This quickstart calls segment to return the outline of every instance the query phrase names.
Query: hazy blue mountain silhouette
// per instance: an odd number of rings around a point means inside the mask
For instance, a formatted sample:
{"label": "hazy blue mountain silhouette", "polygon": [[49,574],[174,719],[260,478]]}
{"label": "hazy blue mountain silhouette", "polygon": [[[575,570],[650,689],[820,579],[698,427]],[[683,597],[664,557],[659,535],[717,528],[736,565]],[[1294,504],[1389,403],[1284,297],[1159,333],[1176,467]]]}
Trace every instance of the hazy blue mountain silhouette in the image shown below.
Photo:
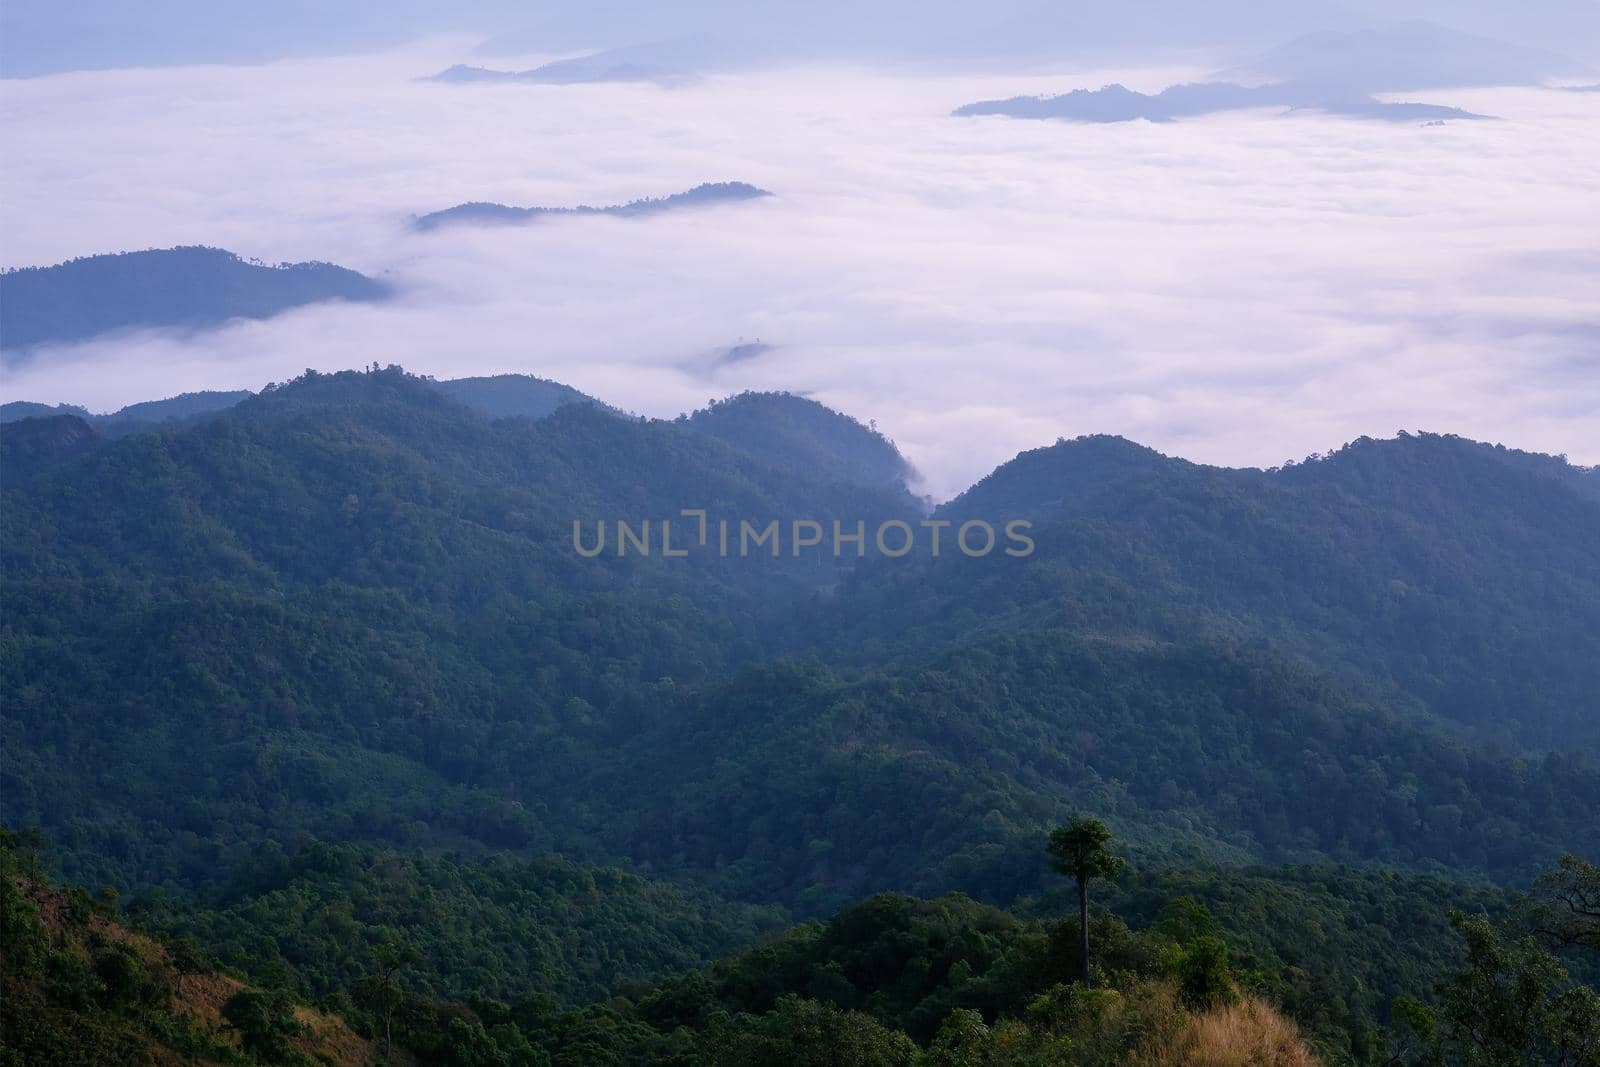
{"label": "hazy blue mountain silhouette", "polygon": [[45,417],[68,414],[87,419],[92,417],[88,410],[78,405],[65,404],[51,405],[29,401],[11,401],[0,405],[0,425],[28,418]]}
{"label": "hazy blue mountain silhouette", "polygon": [[612,48],[550,62],[528,70],[504,71],[459,64],[435,75],[430,80],[460,83],[491,81],[542,84],[577,84],[619,82],[649,82],[661,84],[681,84],[695,79],[702,73],[728,67],[733,57],[742,56],[749,60],[748,50],[726,46],[709,37],[697,36]]}
{"label": "hazy blue mountain silhouette", "polygon": [[756,359],[773,350],[776,346],[758,341],[751,342],[741,342],[721,350],[717,356],[720,363],[738,363]]}
{"label": "hazy blue mountain silhouette", "polygon": [[191,392],[164,399],[135,403],[112,413],[96,414],[81,406],[65,403],[52,406],[28,401],[15,401],[0,405],[0,424],[9,424],[30,418],[71,415],[94,427],[97,432],[113,438],[140,430],[162,426],[173,427],[186,425],[230,408],[254,394],[248,390]]}
{"label": "hazy blue mountain silhouette", "polygon": [[195,246],[91,256],[47,267],[31,267],[0,272],[0,349],[24,356],[39,345],[73,343],[118,330],[167,327],[200,328],[217,326],[235,318],[264,319],[298,306],[329,300],[376,301],[389,295],[389,287],[354,271],[328,263],[312,262],[271,266],[250,262],[222,249]]}
{"label": "hazy blue mountain silhouette", "polygon": [[1589,0],[1527,0],[1514,4],[1477,0],[1310,0],[1295,4],[1224,0],[1202,5],[1175,0],[1141,0],[1136,4],[1097,4],[1082,0],[953,0],[931,4],[900,0],[818,0],[805,4],[776,0],[694,0],[649,4],[636,0],[557,0],[532,6],[522,0],[460,0],[456,3],[286,0],[274,5],[209,4],[188,0],[132,5],[116,0],[82,0],[67,5],[41,0],[13,0],[0,6],[0,70],[9,78],[72,70],[224,63],[253,63],[297,55],[348,55],[438,33],[488,34],[478,56],[630,49],[643,42],[712,37],[723,44],[723,65],[775,61],[858,59],[996,59],[1090,57],[1103,60],[1227,47],[1256,49],[1317,29],[1346,29],[1380,20],[1431,19],[1472,33],[1557,49],[1600,63],[1600,6]]}
{"label": "hazy blue mountain silhouette", "polygon": [[1331,85],[1372,93],[1438,88],[1536,84],[1552,78],[1577,76],[1591,68],[1555,53],[1460,32],[1426,22],[1414,22],[1347,32],[1321,32],[1300,36],[1216,77],[1220,80],[1247,83],[1262,82]]}
{"label": "hazy blue mountain silhouette", "polygon": [[1247,86],[1230,83],[1201,83],[1172,86],[1157,94],[1143,94],[1116,83],[1094,91],[1081,89],[1057,96],[1020,96],[1008,99],[975,102],[956,109],[952,114],[962,117],[1000,115],[1018,118],[1055,119],[1107,123],[1144,119],[1161,122],[1244,108],[1282,107],[1291,110],[1315,110],[1339,115],[1397,121],[1488,118],[1459,108],[1419,103],[1385,103],[1357,90],[1310,84],[1282,84]]}
{"label": "hazy blue mountain silhouette", "polygon": [[1048,97],[1025,97],[977,102],[956,110],[958,116],[998,114],[1015,117],[1057,118],[1091,122],[1115,122],[1140,118],[1165,121],[1239,108],[1274,107],[1394,121],[1432,121],[1488,117],[1445,105],[1378,100],[1374,94],[1452,87],[1535,84],[1588,71],[1583,64],[1548,51],[1464,33],[1425,21],[1343,32],[1328,31],[1305,34],[1215,76],[1213,81],[1172,86],[1156,94],[1138,93],[1118,85]]}
{"label": "hazy blue mountain silhouette", "polygon": [[773,195],[768,191],[746,183],[736,182],[704,183],[687,191],[660,198],[647,198],[620,205],[597,207],[584,205],[575,207],[516,207],[490,202],[470,202],[417,217],[412,224],[415,230],[428,231],[444,225],[461,223],[484,224],[522,224],[544,216],[561,215],[606,215],[618,217],[633,217],[665,213],[684,208],[747,200]]}
{"label": "hazy blue mountain silhouette", "polygon": [[118,436],[151,426],[188,423],[230,408],[254,394],[247,390],[191,392],[160,400],[137,403],[123,408],[112,414],[94,417],[96,427],[111,436]]}

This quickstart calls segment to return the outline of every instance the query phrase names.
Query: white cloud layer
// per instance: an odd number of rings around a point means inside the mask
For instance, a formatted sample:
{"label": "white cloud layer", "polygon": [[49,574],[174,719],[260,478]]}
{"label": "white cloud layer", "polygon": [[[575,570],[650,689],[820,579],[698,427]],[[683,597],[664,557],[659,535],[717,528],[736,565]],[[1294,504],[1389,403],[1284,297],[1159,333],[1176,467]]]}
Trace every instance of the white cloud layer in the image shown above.
{"label": "white cloud layer", "polygon": [[[1038,78],[900,77],[819,68],[709,79],[692,86],[448,86],[410,81],[461,54],[452,42],[377,58],[68,75],[0,85],[5,261],[40,265],[91,253],[204,242],[265,260],[326,259],[398,282],[403,297],[386,306],[322,306],[192,337],[144,336],[50,351],[0,382],[6,398],[80,402],[100,410],[189,389],[255,387],[302,371],[390,361],[442,377],[517,370],[555,378],[641,413],[666,416],[740,389],[791,389],[880,424],[927,476],[930,493],[949,496],[1019,450],[1083,432],[1115,432],[1196,461],[1264,465],[1401,428],[1449,432],[1600,461],[1600,94],[1526,89],[1454,91],[1426,97],[1503,119],[1435,127],[1244,111],[1181,123],[1096,126],[946,116],[968,100],[1104,84],[1111,73]],[[611,204],[719,180],[745,180],[776,191],[777,198],[660,218],[558,218],[519,228],[406,232],[407,216],[474,199],[524,205]],[[722,366],[714,353],[744,337],[776,346],[756,359]],[[1185,72],[1121,72],[1132,88],[1156,89]]]}

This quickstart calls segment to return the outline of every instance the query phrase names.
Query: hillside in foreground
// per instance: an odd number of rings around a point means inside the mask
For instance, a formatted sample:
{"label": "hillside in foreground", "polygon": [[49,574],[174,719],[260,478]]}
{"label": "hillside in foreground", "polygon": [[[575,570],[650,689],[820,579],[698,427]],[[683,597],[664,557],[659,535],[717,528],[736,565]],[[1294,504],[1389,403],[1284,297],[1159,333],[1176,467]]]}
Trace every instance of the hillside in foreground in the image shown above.
{"label": "hillside in foreground", "polygon": [[[12,835],[0,829],[0,989],[0,1061],[8,1066],[47,1065],[54,1067],[138,1067],[173,1064],[316,1063],[331,1067],[366,1067],[383,1059],[383,1046],[354,1032],[346,1019],[216,970],[187,943],[158,938],[128,925],[118,917],[114,893],[94,897],[80,887],[57,887],[38,874],[37,857]],[[396,1063],[415,1062],[404,1052]]]}
{"label": "hillside in foreground", "polygon": [[[10,1063],[403,1064],[597,1067],[606,1064],[742,1067],[778,1063],[820,1067],[946,1067],[950,1065],[1298,1067],[1363,1062],[1426,1067],[1449,1063],[1584,1065],[1600,1034],[1600,994],[1573,976],[1597,973],[1600,917],[1571,908],[1600,890],[1600,870],[1570,856],[1523,894],[1492,903],[1497,913],[1441,912],[1435,884],[1367,878],[1370,896],[1350,895],[1350,873],[1306,873],[1335,880],[1319,896],[1308,879],[1295,897],[1269,878],[1206,880],[1103,869],[1098,886],[1135,880],[1083,924],[1051,893],[1024,912],[1000,910],[952,893],[931,900],[881,893],[822,921],[796,926],[745,951],[652,983],[626,982],[609,995],[567,1006],[536,986],[450,1000],[436,990],[442,951],[467,947],[428,936],[477,924],[472,908],[362,931],[338,922],[349,906],[331,902],[326,915],[298,913],[276,898],[245,914],[185,904],[192,924],[181,936],[144,934],[119,917],[113,894],[55,887],[42,876],[37,841],[0,832],[0,948],[6,962],[0,1006],[0,1053]],[[276,933],[294,939],[293,960],[257,956],[224,975],[205,954]],[[294,967],[308,957],[329,959],[355,944],[367,950],[310,1002]],[[1396,996],[1388,1025],[1341,1026],[1346,995],[1367,990]],[[371,889],[322,856],[319,876],[357,903]],[[503,937],[466,950],[479,963],[515,956],[517,939]],[[1403,930],[1376,921],[1398,905],[1412,922]],[[556,937],[589,936],[550,917]],[[1308,953],[1309,972],[1282,951]]]}

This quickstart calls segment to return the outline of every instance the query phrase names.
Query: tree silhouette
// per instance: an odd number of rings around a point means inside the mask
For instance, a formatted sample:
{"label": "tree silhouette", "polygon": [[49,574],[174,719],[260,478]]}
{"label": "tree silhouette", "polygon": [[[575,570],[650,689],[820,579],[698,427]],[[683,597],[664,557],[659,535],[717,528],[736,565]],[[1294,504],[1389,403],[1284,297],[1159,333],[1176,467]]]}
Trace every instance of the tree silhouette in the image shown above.
{"label": "tree silhouette", "polygon": [[1088,907],[1088,885],[1093,878],[1113,879],[1126,865],[1125,861],[1113,854],[1107,846],[1112,837],[1110,830],[1097,819],[1081,817],[1051,833],[1048,850],[1056,870],[1075,879],[1078,890],[1081,958],[1081,981],[1086,989],[1091,985],[1089,946]]}

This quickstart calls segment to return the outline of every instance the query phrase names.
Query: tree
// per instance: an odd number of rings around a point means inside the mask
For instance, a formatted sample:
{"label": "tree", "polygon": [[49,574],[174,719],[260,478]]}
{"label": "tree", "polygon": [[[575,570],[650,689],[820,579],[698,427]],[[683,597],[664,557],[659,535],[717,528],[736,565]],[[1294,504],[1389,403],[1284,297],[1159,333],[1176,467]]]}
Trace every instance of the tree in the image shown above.
{"label": "tree", "polygon": [[233,995],[223,1006],[222,1015],[227,1024],[239,1033],[243,1049],[261,1062],[272,1064],[285,1062],[293,1058],[294,1051],[287,1038],[300,1032],[301,1027],[294,1014],[293,1002],[285,992],[243,989]]}
{"label": "tree", "polygon": [[990,1032],[979,1011],[959,1008],[951,1011],[941,1025],[929,1047],[918,1059],[918,1067],[980,1067],[988,1061],[991,1042]]}
{"label": "tree", "polygon": [[1204,1011],[1222,1004],[1232,1003],[1236,998],[1227,959],[1226,946],[1222,940],[1212,935],[1201,935],[1186,947],[1177,969],[1180,986],[1180,996],[1184,1004],[1193,1010]]}
{"label": "tree", "polygon": [[1530,923],[1534,930],[1554,942],[1559,948],[1582,947],[1600,951],[1600,867],[1569,854],[1562,857],[1558,867],[1543,874],[1535,881],[1530,896]]}
{"label": "tree", "polygon": [[392,941],[387,941],[375,947],[374,957],[378,970],[357,982],[353,991],[357,1000],[365,1007],[381,1014],[383,1018],[385,1044],[384,1063],[392,1062],[394,1013],[405,1003],[405,994],[398,980],[398,974],[404,968],[421,962],[420,953],[408,946],[401,946]]}
{"label": "tree", "polygon": [[1113,879],[1126,865],[1125,861],[1111,852],[1108,845],[1112,837],[1111,831],[1097,819],[1081,817],[1051,833],[1048,850],[1056,870],[1073,878],[1078,889],[1081,957],[1082,961],[1081,982],[1086,988],[1091,985],[1088,914],[1088,886],[1093,878]]}
{"label": "tree", "polygon": [[1455,913],[1450,919],[1465,941],[1467,957],[1463,969],[1441,988],[1441,1023],[1439,1037],[1443,1061],[1473,1067],[1521,1067],[1526,1064],[1590,1065],[1600,1053],[1600,1000],[1591,989],[1573,983],[1559,961],[1530,938],[1508,941],[1485,916],[1470,917]]}

